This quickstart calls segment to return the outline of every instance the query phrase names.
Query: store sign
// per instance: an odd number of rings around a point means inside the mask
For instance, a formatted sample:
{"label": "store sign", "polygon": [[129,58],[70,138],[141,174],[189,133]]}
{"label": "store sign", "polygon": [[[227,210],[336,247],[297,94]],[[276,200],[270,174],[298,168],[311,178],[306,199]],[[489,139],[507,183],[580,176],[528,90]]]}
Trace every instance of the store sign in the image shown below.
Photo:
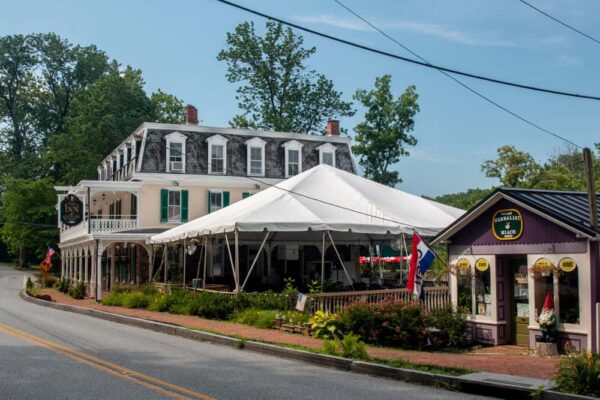
{"label": "store sign", "polygon": [[83,218],[83,202],[76,196],[72,194],[69,194],[61,201],[60,206],[61,219],[62,223],[68,226],[73,226],[77,225],[82,222]]}
{"label": "store sign", "polygon": [[574,271],[577,266],[577,265],[574,259],[568,257],[561,259],[559,262],[559,267],[562,271],[566,272],[570,272]]}
{"label": "store sign", "polygon": [[457,260],[456,265],[459,271],[460,270],[466,270],[470,269],[471,265],[469,260],[465,258],[460,258],[462,259]]}
{"label": "store sign", "polygon": [[546,258],[540,258],[535,261],[534,266],[535,268],[543,271],[544,270],[550,270],[554,267],[553,266],[550,260]]}
{"label": "store sign", "polygon": [[492,227],[495,238],[499,240],[516,240],[523,234],[523,221],[521,213],[515,209],[504,209],[496,212],[493,216]]}
{"label": "store sign", "polygon": [[480,271],[483,272],[488,270],[489,268],[489,262],[487,259],[483,258],[480,258],[476,260],[475,264],[475,268]]}

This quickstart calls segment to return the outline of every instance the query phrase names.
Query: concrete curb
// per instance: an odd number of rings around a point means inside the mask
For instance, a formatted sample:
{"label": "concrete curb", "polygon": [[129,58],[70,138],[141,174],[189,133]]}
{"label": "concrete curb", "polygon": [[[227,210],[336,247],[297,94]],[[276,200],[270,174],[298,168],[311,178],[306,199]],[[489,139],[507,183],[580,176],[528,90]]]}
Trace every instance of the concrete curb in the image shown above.
{"label": "concrete curb", "polygon": [[[346,358],[315,353],[260,342],[245,340],[217,334],[190,329],[178,326],[81,307],[57,303],[34,298],[22,291],[19,296],[28,302],[43,306],[93,317],[194,340],[207,342],[305,362],[319,366],[408,382],[469,393],[511,399],[531,399],[532,389],[486,382],[476,382],[464,379],[459,376],[453,376],[393,367],[385,365],[361,361],[355,361]],[[590,397],[567,395],[555,391],[547,390],[539,393],[540,398],[552,400],[565,399],[591,399]]]}

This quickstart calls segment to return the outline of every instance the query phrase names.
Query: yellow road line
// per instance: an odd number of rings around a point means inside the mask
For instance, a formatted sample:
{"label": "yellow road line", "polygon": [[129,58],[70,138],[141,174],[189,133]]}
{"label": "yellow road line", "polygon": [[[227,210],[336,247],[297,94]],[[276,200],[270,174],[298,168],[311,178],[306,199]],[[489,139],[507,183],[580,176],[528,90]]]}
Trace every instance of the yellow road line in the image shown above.
{"label": "yellow road line", "polygon": [[[124,367],[90,355],[70,347],[65,346],[42,338],[0,322],[0,331],[26,342],[51,350],[68,358],[89,366],[93,367],[120,378],[140,385],[152,390],[176,399],[185,399],[192,398],[202,400],[214,400],[214,398],[192,390],[153,377]],[[182,393],[191,397],[182,396]],[[165,389],[166,388],[172,389],[173,391]]]}

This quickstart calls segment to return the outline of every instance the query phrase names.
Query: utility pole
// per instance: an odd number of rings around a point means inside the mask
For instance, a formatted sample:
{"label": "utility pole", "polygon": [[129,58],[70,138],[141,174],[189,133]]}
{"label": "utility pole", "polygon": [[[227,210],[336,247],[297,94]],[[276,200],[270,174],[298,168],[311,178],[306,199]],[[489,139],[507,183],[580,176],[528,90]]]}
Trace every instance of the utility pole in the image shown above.
{"label": "utility pole", "polygon": [[592,157],[590,148],[583,148],[584,161],[584,165],[586,177],[586,182],[588,197],[589,208],[590,218],[590,223],[591,227],[595,229],[598,227],[597,206],[596,196],[595,185],[593,174]]}

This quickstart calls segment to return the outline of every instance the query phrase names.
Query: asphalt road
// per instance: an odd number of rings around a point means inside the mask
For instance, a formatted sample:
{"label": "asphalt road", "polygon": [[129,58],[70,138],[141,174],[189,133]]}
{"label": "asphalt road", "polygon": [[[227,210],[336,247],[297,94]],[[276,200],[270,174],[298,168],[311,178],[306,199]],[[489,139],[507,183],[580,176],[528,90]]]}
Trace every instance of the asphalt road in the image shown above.
{"label": "asphalt road", "polygon": [[194,341],[67,312],[47,308],[23,301],[18,295],[23,285],[24,273],[0,265],[0,398],[4,400],[13,399],[163,399],[335,399],[450,399],[483,398],[380,378],[329,369],[294,361]]}

